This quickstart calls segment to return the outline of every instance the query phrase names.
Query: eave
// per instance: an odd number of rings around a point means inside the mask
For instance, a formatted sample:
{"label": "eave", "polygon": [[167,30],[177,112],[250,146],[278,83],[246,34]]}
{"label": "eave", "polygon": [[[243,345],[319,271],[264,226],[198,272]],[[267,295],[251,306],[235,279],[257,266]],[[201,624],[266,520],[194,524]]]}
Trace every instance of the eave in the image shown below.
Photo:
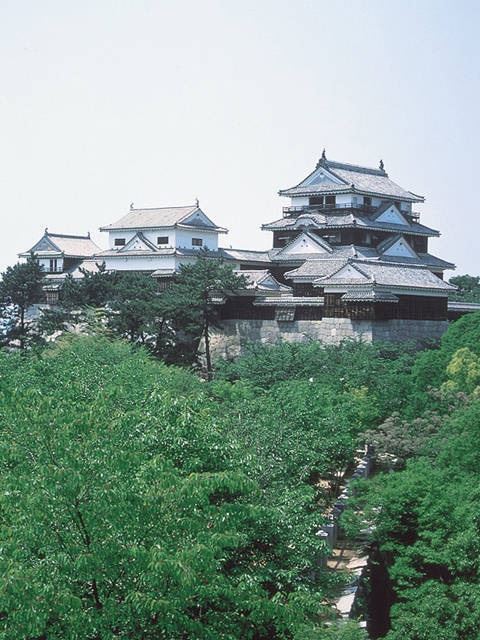
{"label": "eave", "polygon": [[324,189],[315,191],[306,187],[303,191],[301,187],[295,187],[288,189],[278,191],[278,195],[284,197],[296,197],[320,195],[337,195],[352,194],[391,200],[396,201],[400,201],[416,203],[421,203],[425,202],[425,197],[411,193],[411,197],[405,196],[400,196],[393,194],[383,193],[355,188],[355,189],[350,186],[340,189]]}

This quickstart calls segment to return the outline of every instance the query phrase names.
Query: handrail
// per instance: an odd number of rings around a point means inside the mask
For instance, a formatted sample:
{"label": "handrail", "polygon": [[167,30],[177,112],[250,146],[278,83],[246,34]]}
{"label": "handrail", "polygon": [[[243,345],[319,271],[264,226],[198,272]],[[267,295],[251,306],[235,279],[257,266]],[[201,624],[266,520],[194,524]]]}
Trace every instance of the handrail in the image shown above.
{"label": "handrail", "polygon": [[[328,210],[330,212],[337,210],[351,209],[365,212],[366,213],[372,213],[378,210],[379,206],[366,205],[362,203],[335,203],[337,204],[299,205],[284,206],[282,209],[283,217],[292,217],[292,214],[311,213]],[[400,210],[401,213],[414,222],[417,222],[420,218],[420,213],[416,212],[408,212]]]}

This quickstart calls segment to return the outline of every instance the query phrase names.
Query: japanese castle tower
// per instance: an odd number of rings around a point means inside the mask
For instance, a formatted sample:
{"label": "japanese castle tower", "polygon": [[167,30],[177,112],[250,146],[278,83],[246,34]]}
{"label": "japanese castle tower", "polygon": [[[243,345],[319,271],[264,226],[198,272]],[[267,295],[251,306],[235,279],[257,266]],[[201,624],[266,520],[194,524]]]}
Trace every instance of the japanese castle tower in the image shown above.
{"label": "japanese castle tower", "polygon": [[[47,291],[58,289],[67,274],[80,278],[80,267],[94,270],[101,261],[111,270],[143,271],[157,278],[164,288],[180,265],[195,260],[201,250],[213,259],[222,258],[247,275],[250,283],[249,289],[218,297],[223,326],[212,340],[218,352],[226,356],[235,355],[246,341],[263,341],[317,339],[331,344],[350,337],[368,340],[419,340],[439,337],[446,328],[448,317],[448,294],[456,288],[443,280],[443,272],[455,266],[429,253],[428,238],[439,236],[439,231],[420,224],[420,214],[413,208],[425,199],[399,186],[389,178],[382,161],[377,169],[328,160],[324,151],[314,170],[296,185],[278,193],[288,200],[279,219],[263,224],[262,229],[273,233],[272,249],[264,251],[250,251],[220,248],[217,237],[228,231],[212,221],[197,203],[190,206],[130,210],[116,222],[100,228],[109,234],[109,248],[103,251],[81,236],[64,239],[60,235],[46,234],[32,249],[46,268]],[[71,248],[75,257],[59,253],[62,243]],[[49,256],[52,245],[56,246],[56,254]],[[69,269],[58,269],[58,264],[69,265]],[[79,246],[85,247],[85,256],[80,255]]]}

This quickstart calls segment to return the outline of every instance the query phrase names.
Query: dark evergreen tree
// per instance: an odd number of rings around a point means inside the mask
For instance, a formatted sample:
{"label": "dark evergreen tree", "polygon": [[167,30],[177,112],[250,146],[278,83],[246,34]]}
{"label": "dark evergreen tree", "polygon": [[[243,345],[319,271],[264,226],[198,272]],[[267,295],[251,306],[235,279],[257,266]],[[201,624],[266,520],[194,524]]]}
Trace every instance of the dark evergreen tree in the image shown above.
{"label": "dark evergreen tree", "polygon": [[30,343],[34,336],[34,322],[27,317],[28,309],[33,305],[40,302],[43,294],[42,285],[44,274],[43,270],[32,253],[25,263],[18,263],[12,267],[8,267],[1,277],[0,286],[0,315],[2,322],[2,330],[0,344],[12,346],[19,346],[22,350]]}
{"label": "dark evergreen tree", "polygon": [[193,265],[182,265],[172,284],[162,294],[160,303],[163,317],[172,322],[177,332],[182,331],[192,344],[198,345],[203,337],[204,343],[207,374],[211,379],[212,369],[210,342],[210,330],[219,323],[219,306],[215,303],[214,294],[222,295],[230,291],[244,289],[248,283],[245,276],[236,274],[231,266],[220,260],[211,258],[201,254]]}
{"label": "dark evergreen tree", "polygon": [[125,273],[119,277],[111,291],[109,305],[111,312],[108,322],[109,327],[115,334],[126,338],[131,342],[139,342],[143,344],[152,345],[156,343],[156,337],[159,330],[161,309],[157,282],[150,276],[140,273]]}

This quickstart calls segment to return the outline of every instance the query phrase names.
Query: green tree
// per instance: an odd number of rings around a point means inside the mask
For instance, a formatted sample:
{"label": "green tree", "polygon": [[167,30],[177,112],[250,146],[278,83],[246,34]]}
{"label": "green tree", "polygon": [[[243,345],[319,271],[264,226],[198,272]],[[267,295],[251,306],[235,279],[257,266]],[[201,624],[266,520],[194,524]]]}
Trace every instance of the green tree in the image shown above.
{"label": "green tree", "polygon": [[34,323],[27,318],[28,309],[42,300],[43,292],[42,285],[45,274],[32,253],[24,263],[18,263],[12,267],[8,267],[1,276],[0,287],[0,316],[3,321],[3,334],[1,343],[11,345],[18,344],[21,349],[25,349],[33,335]]}
{"label": "green tree", "polygon": [[97,271],[88,271],[81,268],[82,278],[75,279],[71,276],[67,276],[60,292],[60,305],[68,310],[90,307],[96,308],[105,306],[111,298],[113,289],[119,277],[119,273],[107,271],[104,263],[100,263]]}
{"label": "green tree", "polygon": [[[198,639],[313,640],[363,637],[352,627],[324,629],[328,609],[322,605],[323,594],[309,592],[289,576],[276,534],[284,515],[265,502],[255,482],[239,466],[202,385],[194,376],[150,360],[143,350],[102,339],[78,338],[64,340],[34,357],[0,354],[0,500],[2,517],[0,567],[0,637],[93,640],[110,638],[190,640]],[[288,590],[279,589],[280,580],[291,582]]]}
{"label": "green tree", "polygon": [[126,273],[118,277],[110,293],[109,308],[110,312],[108,322],[109,326],[113,332],[122,337],[126,337],[129,341],[152,345],[156,344],[162,320],[161,315],[162,311],[157,282],[150,276],[139,273]]}
{"label": "green tree", "polygon": [[234,273],[233,268],[221,260],[209,258],[205,255],[200,254],[195,263],[190,265],[182,265],[172,284],[162,293],[161,300],[162,315],[172,323],[177,331],[182,331],[189,336],[198,344],[203,337],[204,342],[207,374],[210,380],[212,373],[212,365],[210,343],[210,330],[219,323],[219,306],[215,303],[214,294],[222,295],[231,291],[243,289],[248,285],[245,276]]}
{"label": "green tree", "polygon": [[480,276],[461,275],[450,278],[449,282],[458,287],[458,291],[452,294],[452,299],[455,300],[467,302],[480,302]]}

